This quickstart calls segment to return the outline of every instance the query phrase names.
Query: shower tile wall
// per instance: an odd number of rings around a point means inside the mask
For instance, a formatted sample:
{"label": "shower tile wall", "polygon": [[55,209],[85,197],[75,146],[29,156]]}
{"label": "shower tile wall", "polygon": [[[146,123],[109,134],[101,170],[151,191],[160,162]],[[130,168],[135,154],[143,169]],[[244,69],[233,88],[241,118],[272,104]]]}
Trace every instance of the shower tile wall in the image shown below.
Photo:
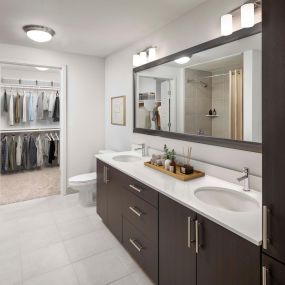
{"label": "shower tile wall", "polygon": [[[212,78],[202,78],[213,75],[210,72],[190,69],[185,69],[185,78],[186,82],[185,87],[185,120],[184,124],[185,128],[185,133],[193,133],[197,134],[200,130],[206,135],[212,135],[212,123],[210,118],[206,117],[210,110],[212,106]],[[207,84],[207,87],[199,82],[200,80]],[[189,80],[198,80],[194,82],[189,82]]]}
{"label": "shower tile wall", "polygon": [[[219,117],[213,118],[212,121],[212,135],[216,137],[230,138],[230,108],[229,110],[230,102],[230,83],[229,76],[218,76],[212,78],[212,108],[215,108]],[[224,74],[229,73],[229,70],[222,70],[214,72],[213,75],[218,74]]]}

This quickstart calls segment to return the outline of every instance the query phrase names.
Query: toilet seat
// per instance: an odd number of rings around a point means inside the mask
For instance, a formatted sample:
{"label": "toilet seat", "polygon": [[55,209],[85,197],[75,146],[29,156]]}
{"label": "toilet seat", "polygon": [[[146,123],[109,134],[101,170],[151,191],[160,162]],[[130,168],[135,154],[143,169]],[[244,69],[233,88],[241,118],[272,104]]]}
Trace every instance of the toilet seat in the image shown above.
{"label": "toilet seat", "polygon": [[82,174],[69,178],[69,184],[72,185],[82,185],[95,183],[97,178],[97,173],[95,172],[90,173]]}

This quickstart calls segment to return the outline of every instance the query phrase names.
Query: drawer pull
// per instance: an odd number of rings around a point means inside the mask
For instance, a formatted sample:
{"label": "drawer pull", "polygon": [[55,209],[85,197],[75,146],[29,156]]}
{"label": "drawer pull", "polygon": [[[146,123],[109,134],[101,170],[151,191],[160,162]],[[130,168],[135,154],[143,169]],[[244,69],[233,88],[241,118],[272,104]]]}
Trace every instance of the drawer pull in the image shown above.
{"label": "drawer pull", "polygon": [[131,184],[131,185],[128,186],[137,192],[140,193],[143,191],[137,187],[136,186]]}
{"label": "drawer pull", "polygon": [[131,238],[129,240],[132,245],[138,250],[136,251],[142,252],[140,251],[144,248],[139,244],[137,244],[139,243],[135,240]]}
{"label": "drawer pull", "polygon": [[140,217],[142,216],[143,212],[142,212],[136,208],[131,206],[128,208],[135,214]]}

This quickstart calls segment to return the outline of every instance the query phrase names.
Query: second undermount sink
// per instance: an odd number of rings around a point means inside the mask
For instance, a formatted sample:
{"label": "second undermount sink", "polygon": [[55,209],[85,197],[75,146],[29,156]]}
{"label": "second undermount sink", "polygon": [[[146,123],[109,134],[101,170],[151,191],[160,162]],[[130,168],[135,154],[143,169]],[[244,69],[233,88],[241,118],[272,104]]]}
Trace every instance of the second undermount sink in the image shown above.
{"label": "second undermount sink", "polygon": [[113,160],[121,162],[136,162],[141,160],[141,157],[133,155],[117,155],[113,157]]}
{"label": "second undermount sink", "polygon": [[203,187],[197,189],[194,194],[200,201],[207,204],[217,208],[223,209],[234,212],[249,212],[257,210],[261,207],[260,206],[257,200],[251,197],[246,194],[230,189],[214,187]]}

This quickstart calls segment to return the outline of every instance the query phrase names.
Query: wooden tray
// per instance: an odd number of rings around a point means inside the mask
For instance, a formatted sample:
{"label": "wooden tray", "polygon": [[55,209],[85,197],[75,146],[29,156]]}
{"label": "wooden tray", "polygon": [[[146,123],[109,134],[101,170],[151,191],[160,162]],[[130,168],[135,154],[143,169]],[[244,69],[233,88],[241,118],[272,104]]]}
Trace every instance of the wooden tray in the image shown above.
{"label": "wooden tray", "polygon": [[165,170],[166,169],[162,166],[158,166],[154,165],[149,162],[145,162],[144,165],[151,168],[166,174],[175,178],[183,181],[187,181],[201,177],[205,176],[205,173],[200,171],[194,170],[195,171],[191,174],[184,174],[180,172],[180,167],[178,166],[175,174],[169,171]]}

